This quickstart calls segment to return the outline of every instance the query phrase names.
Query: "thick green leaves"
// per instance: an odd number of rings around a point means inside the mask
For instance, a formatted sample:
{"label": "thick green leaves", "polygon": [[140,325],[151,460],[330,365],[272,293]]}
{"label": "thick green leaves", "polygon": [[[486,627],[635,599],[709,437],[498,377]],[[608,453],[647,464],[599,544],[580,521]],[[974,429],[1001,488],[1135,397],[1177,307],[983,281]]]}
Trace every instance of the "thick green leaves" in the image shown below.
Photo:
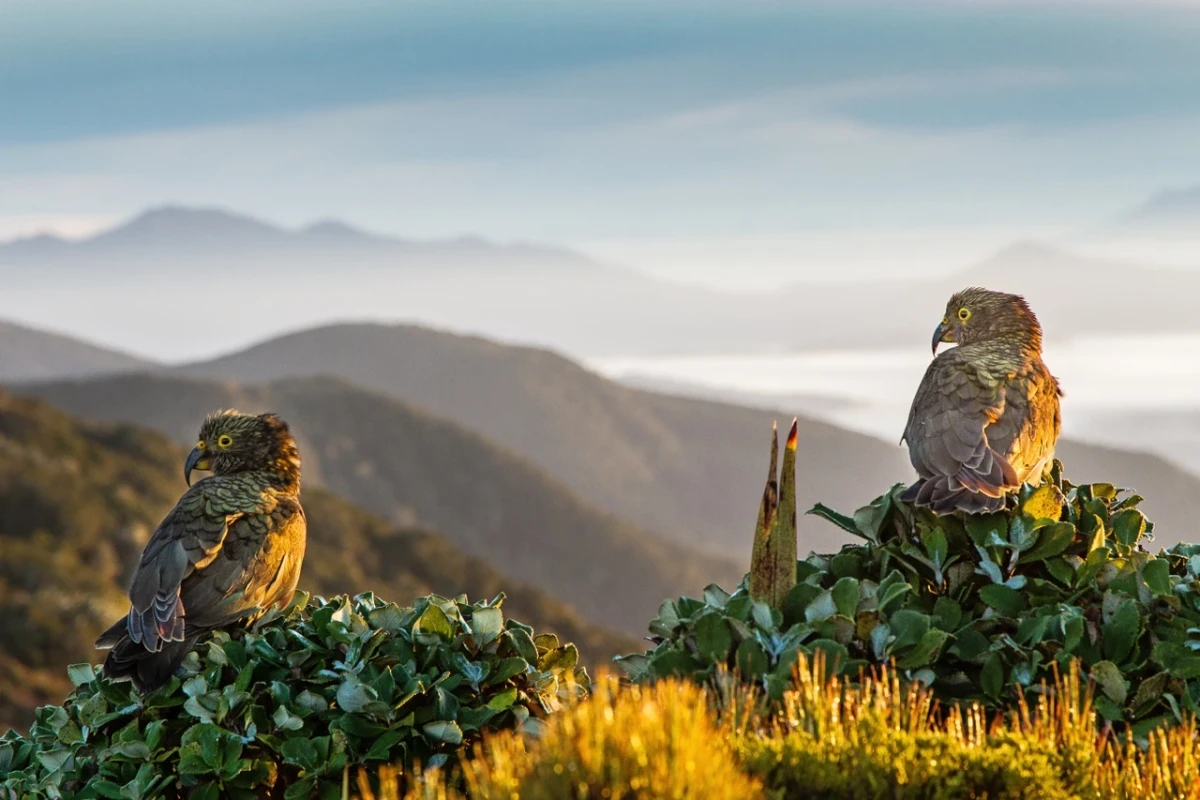
{"label": "thick green leaves", "polygon": [[973,542],[979,547],[1003,546],[1008,540],[1008,521],[1005,515],[997,513],[998,514],[972,515],[967,517],[964,524],[967,532]]}
{"label": "thick green leaves", "polygon": [[950,638],[950,634],[945,631],[937,629],[930,629],[925,632],[913,648],[902,658],[897,662],[897,666],[902,669],[913,669],[925,666],[933,662],[946,642]]}
{"label": "thick green leaves", "polygon": [[998,698],[1003,688],[1004,680],[1004,665],[999,653],[993,652],[988,657],[980,674],[980,686],[984,694],[992,698]]}
{"label": "thick green leaves", "polygon": [[1152,527],[1137,508],[1140,498],[1108,484],[1073,486],[1064,479],[1057,461],[1047,482],[1021,491],[1019,503],[997,514],[941,517],[899,502],[899,485],[849,516],[819,504],[809,512],[864,540],[832,554],[811,554],[797,564],[797,582],[773,615],[758,614],[743,585],[717,603],[683,598],[664,605],[650,629],[662,640],[648,655],[621,659],[635,679],[653,680],[671,666],[699,680],[712,680],[720,667],[739,668],[746,679],[767,678],[768,696],[778,697],[781,677],[796,652],[831,649],[855,667],[892,660],[911,679],[929,683],[935,692],[1005,708],[1052,676],[1051,668],[1078,657],[1101,686],[1096,706],[1105,716],[1132,725],[1175,712],[1171,704],[1182,707],[1165,681],[1200,681],[1200,545],[1178,545],[1155,558],[1144,549]]}
{"label": "thick green leaves", "polygon": [[[364,596],[306,599],[282,615],[246,630],[218,631],[187,656],[183,677],[140,699],[127,683],[110,683],[88,665],[74,665],[67,671],[75,688],[62,707],[43,707],[27,738],[0,739],[0,797],[27,785],[73,785],[79,796],[137,798],[177,794],[166,785],[179,779],[182,795],[194,797],[339,796],[343,774],[359,765],[385,763],[445,763],[489,729],[515,727],[587,690],[588,674],[577,666],[578,650],[550,635],[541,635],[501,613],[502,594],[487,604],[470,605],[465,598],[422,597],[406,608]],[[708,644],[712,650],[730,649],[731,639]],[[727,624],[717,616],[713,632]]]}
{"label": "thick green leaves", "polygon": [[820,622],[829,618],[838,613],[838,607],[831,590],[826,590],[819,593],[813,601],[809,603],[805,610],[805,620],[810,623]]}
{"label": "thick green leaves", "polygon": [[1000,584],[991,584],[980,588],[979,593],[982,600],[991,608],[1003,616],[1016,618],[1027,605],[1023,597],[1018,591]]}
{"label": "thick green leaves", "polygon": [[860,595],[858,579],[846,577],[838,580],[830,591],[832,600],[838,613],[844,616],[853,618],[859,602]]}
{"label": "thick green leaves", "polygon": [[1064,497],[1060,489],[1052,483],[1045,483],[1034,490],[1021,506],[1023,513],[1030,518],[1057,521],[1061,518],[1063,507]]}
{"label": "thick green leaves", "polygon": [[933,623],[940,629],[950,632],[958,629],[963,613],[960,605],[949,597],[941,596],[935,602],[933,612]]}
{"label": "thick green leaves", "polygon": [[1154,559],[1146,563],[1142,573],[1143,581],[1153,596],[1169,596],[1173,594],[1169,571],[1169,562],[1164,559]]}
{"label": "thick green leaves", "polygon": [[500,609],[495,607],[480,608],[474,612],[471,626],[477,643],[481,647],[485,647],[499,637],[503,631],[503,615]]}
{"label": "thick green leaves", "polygon": [[710,661],[723,660],[731,650],[733,638],[729,625],[719,613],[710,613],[701,617],[696,624],[697,644],[700,655]]}
{"label": "thick green leaves", "polygon": [[948,544],[946,535],[942,528],[936,527],[924,531],[920,537],[927,556],[935,571],[935,581],[940,584],[942,568],[947,564],[948,550]]}
{"label": "thick green leaves", "polygon": [[1115,540],[1123,545],[1130,546],[1134,545],[1145,533],[1147,521],[1142,512],[1134,508],[1125,508],[1115,513],[1110,520],[1110,524]]}
{"label": "thick green leaves", "polygon": [[445,639],[450,639],[454,634],[454,628],[445,612],[438,605],[430,603],[414,627],[413,631],[415,635],[419,634],[432,635]]}
{"label": "thick green leaves", "polygon": [[1102,661],[1092,666],[1090,673],[1106,697],[1119,707],[1124,706],[1128,693],[1126,683],[1119,667],[1111,661]]}
{"label": "thick green leaves", "polygon": [[447,721],[443,720],[426,724],[422,729],[425,735],[439,742],[455,745],[461,744],[463,740],[463,733],[455,721]]}
{"label": "thick green leaves", "polygon": [[865,538],[859,529],[853,517],[849,517],[834,510],[823,504],[818,503],[806,513],[812,515],[817,516],[830,522],[845,531],[857,536]]}
{"label": "thick green leaves", "polygon": [[87,663],[70,665],[67,669],[68,677],[73,685],[77,687],[90,683],[95,677],[92,665]]}
{"label": "thick green leaves", "polygon": [[930,628],[930,617],[918,611],[909,609],[904,609],[895,613],[890,620],[890,627],[895,639],[892,647],[897,650],[913,646],[918,643]]}
{"label": "thick green leaves", "polygon": [[1021,554],[1020,559],[1021,563],[1042,561],[1062,553],[1071,545],[1075,538],[1076,530],[1074,526],[1069,523],[1055,523],[1039,528],[1035,543]]}
{"label": "thick green leaves", "polygon": [[1132,598],[1121,601],[1111,619],[1103,627],[1103,650],[1106,658],[1120,665],[1129,656],[1140,633],[1141,619],[1137,603]]}

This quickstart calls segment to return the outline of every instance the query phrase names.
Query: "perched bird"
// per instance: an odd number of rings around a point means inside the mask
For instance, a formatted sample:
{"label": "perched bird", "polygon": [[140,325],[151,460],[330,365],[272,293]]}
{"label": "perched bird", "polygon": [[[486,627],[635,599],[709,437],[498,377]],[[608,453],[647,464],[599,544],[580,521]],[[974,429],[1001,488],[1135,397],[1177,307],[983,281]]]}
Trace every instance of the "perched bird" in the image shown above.
{"label": "perched bird", "polygon": [[[970,287],[950,297],[945,315],[933,334],[933,358],[914,397],[903,437],[919,479],[901,495],[904,501],[928,507],[939,514],[961,511],[970,514],[1002,510],[1005,496],[1027,482],[1037,481],[1051,462],[1061,428],[1060,385],[1042,361],[1042,330],[1036,317],[1022,296]],[[938,345],[945,342],[958,344],[937,356]]]}
{"label": "perched bird", "polygon": [[[129,613],[98,638],[95,647],[110,650],[104,663],[104,675],[113,680],[131,680],[139,692],[150,692],[166,683],[200,637],[207,632],[239,622],[250,623],[274,607],[285,607],[295,592],[306,547],[306,519],[299,501],[301,463],[298,450],[286,423],[272,413],[255,416],[226,410],[209,415],[201,426],[198,442],[187,458],[183,472],[189,488],[159,525],[146,546],[131,581]],[[191,485],[193,469],[210,471],[214,474]]]}

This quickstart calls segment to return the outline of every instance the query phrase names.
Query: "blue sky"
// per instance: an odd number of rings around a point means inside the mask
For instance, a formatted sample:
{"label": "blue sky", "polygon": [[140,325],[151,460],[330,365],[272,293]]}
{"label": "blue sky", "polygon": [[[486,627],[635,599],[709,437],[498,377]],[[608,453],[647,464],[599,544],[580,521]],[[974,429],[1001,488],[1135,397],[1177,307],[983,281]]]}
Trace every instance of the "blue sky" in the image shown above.
{"label": "blue sky", "polygon": [[147,0],[9,0],[0,17],[0,237],[47,227],[76,234],[163,201],[226,206],[291,225],[335,215],[377,230],[412,236],[482,235],[559,242],[668,274],[712,278],[735,259],[779,270],[901,250],[914,259],[967,258],[1010,238],[1060,234],[1104,220],[1163,188],[1200,183],[1200,12],[1180,4],[862,3],[627,3],[151,2]]}

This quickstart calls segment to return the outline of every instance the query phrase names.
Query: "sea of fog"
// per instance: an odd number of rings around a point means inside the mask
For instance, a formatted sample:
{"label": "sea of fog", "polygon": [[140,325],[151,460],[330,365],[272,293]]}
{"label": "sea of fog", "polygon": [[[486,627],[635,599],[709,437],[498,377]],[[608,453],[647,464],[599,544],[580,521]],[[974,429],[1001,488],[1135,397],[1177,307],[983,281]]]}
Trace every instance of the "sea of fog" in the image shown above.
{"label": "sea of fog", "polygon": [[[909,346],[883,349],[809,352],[789,354],[676,357],[615,357],[589,360],[591,368],[614,379],[675,393],[728,400],[812,416],[895,443],[900,438],[914,391],[932,357],[926,348]],[[1200,474],[1200,333],[1183,334],[1079,338],[1047,344],[1044,359],[1063,386],[1064,434],[1078,439],[1156,453]]]}

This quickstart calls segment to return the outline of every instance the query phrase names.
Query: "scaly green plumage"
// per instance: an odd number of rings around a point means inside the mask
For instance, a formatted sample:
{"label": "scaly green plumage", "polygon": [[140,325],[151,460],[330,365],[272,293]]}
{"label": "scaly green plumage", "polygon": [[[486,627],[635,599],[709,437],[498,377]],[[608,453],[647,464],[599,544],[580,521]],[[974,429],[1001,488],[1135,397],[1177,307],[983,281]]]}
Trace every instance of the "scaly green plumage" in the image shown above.
{"label": "scaly green plumage", "polygon": [[110,650],[103,669],[109,679],[131,679],[140,692],[151,691],[166,682],[201,635],[216,628],[253,621],[270,609],[287,605],[295,591],[305,550],[307,524],[299,501],[300,457],[286,424],[273,414],[253,416],[230,411],[208,416],[201,428],[199,442],[188,458],[185,477],[195,468],[212,470],[214,474],[190,487],[162,521],[143,551],[130,586],[131,611],[101,636],[95,646]]}
{"label": "scaly green plumage", "polygon": [[1022,297],[975,288],[956,293],[947,304],[946,314],[934,334],[933,348],[945,340],[959,345],[937,356],[929,366],[916,393],[902,440],[909,445],[910,459],[920,478],[903,494],[903,500],[930,507],[937,513],[982,513],[1002,510],[1005,495],[1039,476],[1052,459],[1061,426],[1059,398],[1063,392],[1041,359],[1042,328]]}

